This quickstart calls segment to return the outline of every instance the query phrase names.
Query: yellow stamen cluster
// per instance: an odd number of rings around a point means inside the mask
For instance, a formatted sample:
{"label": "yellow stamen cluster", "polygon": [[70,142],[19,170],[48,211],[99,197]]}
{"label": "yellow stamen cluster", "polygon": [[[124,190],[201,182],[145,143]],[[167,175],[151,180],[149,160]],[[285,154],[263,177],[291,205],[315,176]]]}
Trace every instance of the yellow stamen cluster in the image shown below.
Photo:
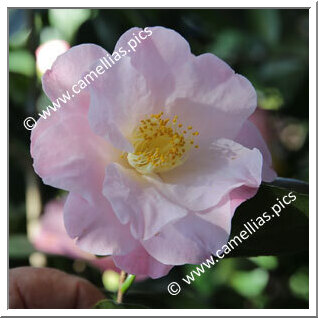
{"label": "yellow stamen cluster", "polygon": [[[134,153],[127,153],[127,159],[128,163],[142,174],[163,172],[170,170],[186,161],[186,154],[191,147],[193,146],[195,137],[199,135],[197,131],[188,135],[186,130],[179,130],[184,126],[180,123],[178,123],[178,117],[174,116],[172,119],[168,118],[163,119],[163,112],[157,114],[153,114],[140,121],[139,125],[134,131],[131,140],[134,147]],[[192,126],[187,126],[188,131],[192,130]],[[196,144],[194,147],[199,148]]]}

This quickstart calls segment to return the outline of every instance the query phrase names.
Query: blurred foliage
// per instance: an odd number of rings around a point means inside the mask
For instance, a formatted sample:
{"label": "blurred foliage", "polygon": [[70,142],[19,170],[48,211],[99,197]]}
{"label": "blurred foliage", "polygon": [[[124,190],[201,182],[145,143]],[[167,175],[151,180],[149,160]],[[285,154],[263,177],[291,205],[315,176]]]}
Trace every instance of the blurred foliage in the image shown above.
{"label": "blurred foliage", "polygon": [[128,304],[122,303],[118,304],[117,302],[109,300],[100,300],[94,307],[94,309],[146,309],[147,307],[141,305],[133,304]]}
{"label": "blurred foliage", "polygon": [[9,257],[12,259],[24,259],[29,257],[35,250],[28,240],[26,236],[22,234],[23,235],[11,235],[9,239]]}
{"label": "blurred foliage", "polygon": [[[309,113],[308,44],[308,10],[292,9],[247,9],[243,10],[205,9],[109,9],[105,10],[93,9],[38,9],[34,10],[9,9],[9,132],[9,193],[10,267],[29,265],[34,250],[27,241],[26,192],[29,186],[27,174],[33,173],[32,163],[29,152],[30,134],[22,125],[25,116],[34,116],[49,103],[42,91],[40,78],[35,66],[36,61],[35,52],[39,45],[53,39],[62,39],[73,45],[89,42],[101,45],[111,53],[118,38],[128,29],[135,26],[142,27],[160,25],[174,29],[188,40],[194,54],[213,53],[229,63],[235,71],[247,77],[258,91],[259,115],[255,120],[271,149],[275,168],[279,176],[308,181],[308,117]],[[264,256],[248,258],[233,258],[225,259],[196,279],[191,285],[184,286],[179,296],[170,296],[166,290],[170,282],[179,281],[196,267],[191,265],[175,267],[169,275],[160,279],[135,282],[125,299],[130,304],[139,304],[151,308],[308,308],[308,251],[277,256]],[[97,286],[104,289],[109,298],[113,298],[112,292],[116,287],[114,276],[103,274],[88,264],[80,265],[66,257],[46,254],[46,265],[87,278]],[[60,190],[46,186],[36,177],[43,204],[61,194]],[[295,209],[304,210],[306,198],[299,195]],[[100,306],[113,306],[109,303]]]}

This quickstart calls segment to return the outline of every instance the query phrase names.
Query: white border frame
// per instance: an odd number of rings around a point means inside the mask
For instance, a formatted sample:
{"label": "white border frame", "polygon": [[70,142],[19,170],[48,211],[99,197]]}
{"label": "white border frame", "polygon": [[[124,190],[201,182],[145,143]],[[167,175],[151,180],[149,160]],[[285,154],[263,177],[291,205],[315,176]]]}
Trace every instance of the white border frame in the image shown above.
{"label": "white border frame", "polygon": [[[309,246],[310,250],[309,259],[310,268],[309,273],[309,309],[200,309],[125,309],[107,310],[107,316],[150,316],[164,316],[168,315],[177,316],[206,316],[210,315],[219,316],[316,316],[316,5],[316,1],[272,0],[254,2],[243,0],[239,2],[224,0],[220,1],[196,0],[181,3],[184,8],[264,8],[268,7],[275,8],[310,8],[309,13],[309,60],[310,64],[309,73],[309,94],[309,137],[310,195],[310,221]],[[7,190],[0,193],[0,199],[3,206],[1,217],[1,239],[0,243],[2,259],[0,266],[1,283],[0,296],[0,312],[1,316],[105,316],[105,310],[79,309],[66,310],[62,309],[26,309],[7,309],[8,297],[7,291],[8,273],[8,261],[4,261],[4,255],[8,256],[7,243],[8,230],[7,226],[8,196],[8,187],[6,178],[1,178],[1,188]],[[0,28],[2,43],[7,43],[8,24],[7,17],[8,7],[26,8],[41,7],[54,7],[67,8],[66,1],[69,5],[75,2],[60,0],[51,1],[35,0],[30,0],[27,7],[25,6],[26,2],[22,0],[15,0],[9,1],[5,0],[1,5],[0,18],[1,28]],[[87,2],[77,3],[81,8],[103,7],[114,8],[126,7],[143,8],[160,7],[177,8],[180,2],[175,0],[148,1],[142,0],[131,2],[120,0],[108,3],[101,0],[91,0]],[[8,148],[8,109],[3,105],[0,109],[1,116],[3,123],[0,127],[0,141],[3,148]],[[0,86],[1,96],[8,96],[8,76],[7,72],[2,71],[3,85]],[[0,55],[1,70],[7,70],[8,53],[2,49]],[[1,156],[1,176],[7,175],[8,156]]]}

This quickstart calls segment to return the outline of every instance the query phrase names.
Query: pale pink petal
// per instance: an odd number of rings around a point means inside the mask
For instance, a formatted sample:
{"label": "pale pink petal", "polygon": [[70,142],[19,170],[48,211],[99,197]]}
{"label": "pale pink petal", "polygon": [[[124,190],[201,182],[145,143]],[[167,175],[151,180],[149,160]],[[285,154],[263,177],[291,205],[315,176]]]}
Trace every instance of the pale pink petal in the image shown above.
{"label": "pale pink petal", "polygon": [[216,253],[216,251],[226,244],[230,233],[231,223],[231,207],[229,197],[225,197],[219,205],[202,213],[190,213],[184,218],[172,224],[167,225],[159,234],[152,238],[142,242],[149,254],[159,261],[165,264],[169,264],[180,265],[188,263],[197,264],[203,261],[211,255]]}
{"label": "pale pink petal", "polygon": [[174,221],[183,217],[187,214],[187,210],[173,203],[162,195],[149,181],[150,176],[141,175],[134,170],[125,168],[119,164],[113,163],[108,166],[106,170],[106,174],[103,187],[103,194],[110,202],[116,215],[123,224],[130,224],[131,233],[138,239],[146,239],[156,234],[164,226],[170,222]]}
{"label": "pale pink petal", "polygon": [[[86,116],[88,109],[88,103],[81,103],[74,107],[68,107],[69,105],[60,108],[56,108],[56,112],[51,109],[45,110],[46,114],[49,113],[49,114],[46,118],[40,117],[37,121],[36,125],[31,133],[31,141],[34,141],[40,137],[45,131],[50,130],[52,126],[54,126],[58,123],[65,120],[67,118],[75,116]],[[41,113],[42,116],[44,115]]]}
{"label": "pale pink petal", "polygon": [[249,81],[244,77],[235,73],[227,64],[212,54],[204,54],[193,58],[181,68],[176,79],[175,91],[171,94],[166,102],[165,112],[170,115],[177,115],[184,127],[191,126],[200,133],[197,139],[201,144],[208,143],[218,138],[226,138],[233,139],[237,134],[241,128],[245,120],[252,114],[256,107],[257,103],[257,96],[255,90]]}
{"label": "pale pink petal", "polygon": [[198,211],[207,209],[218,204],[224,196],[228,194],[233,190],[242,186],[258,188],[261,182],[262,157],[259,151],[256,149],[251,150],[230,140],[224,139],[219,139],[210,145],[210,149],[193,149],[192,153],[184,164],[170,171],[160,174],[162,181],[151,180],[167,198],[179,205],[194,211]]}
{"label": "pale pink petal", "polygon": [[[51,69],[45,72],[42,78],[43,89],[48,97],[53,101],[60,97],[69,89],[70,94],[75,96],[68,102],[68,106],[72,105],[85,104],[89,102],[88,90],[86,88],[77,95],[72,92],[72,86],[79,83],[78,82],[85,74],[92,71],[91,66],[100,58],[106,55],[108,53],[103,48],[93,44],[80,44],[82,45],[74,46],[65,53],[59,56],[53,64]],[[78,87],[75,89],[78,91]]]}
{"label": "pale pink petal", "polygon": [[64,209],[64,222],[68,235],[73,238],[76,238],[76,243],[78,247],[87,252],[98,255],[120,255],[128,253],[134,249],[138,242],[134,240],[130,233],[128,226],[125,226],[120,223],[116,217],[108,201],[104,198],[102,196],[92,204],[89,203],[84,199],[79,196],[70,193],[67,199]]}
{"label": "pale pink petal", "polygon": [[120,47],[128,48],[127,44],[134,34],[138,35],[141,31],[143,36],[146,31],[148,32],[148,37],[139,43],[135,52],[130,52],[129,56],[131,60],[131,63],[136,70],[143,75],[146,80],[148,89],[157,97],[158,104],[160,102],[164,107],[165,98],[171,94],[174,90],[175,83],[175,79],[182,67],[193,58],[188,42],[179,34],[173,30],[162,27],[150,27],[144,31],[138,28],[134,28],[127,31],[121,36],[115,47],[115,51],[118,51]]}
{"label": "pale pink petal", "polygon": [[99,79],[89,86],[89,90],[91,95],[91,101],[89,111],[89,121],[93,131],[97,134],[109,140],[116,148],[130,152],[134,151],[131,145],[126,138],[134,128],[141,115],[151,112],[154,108],[154,102],[149,95],[144,78],[133,69],[128,58],[123,58],[115,65],[106,71]]}
{"label": "pale pink petal", "polygon": [[[229,81],[238,82],[237,84],[241,89],[236,88],[236,92],[240,94],[244,99],[248,98],[249,103],[245,105],[238,100],[239,105],[234,104],[228,106],[227,110],[236,112],[240,110],[248,113],[252,113],[256,106],[256,93],[250,82],[244,77],[238,74],[235,74],[234,70],[226,63],[211,53],[207,53],[197,56],[193,56],[190,63],[188,63],[181,68],[181,72],[177,78],[176,85],[176,92],[175,97],[180,98],[188,98],[196,102],[205,104],[209,104],[211,100],[215,100],[215,89],[216,93],[220,89],[219,86],[224,86],[223,91],[227,92],[232,90],[228,83]],[[221,105],[214,105],[218,108],[222,109]],[[223,96],[227,98],[231,97]]]}
{"label": "pale pink petal", "polygon": [[211,91],[218,87],[218,86],[235,77],[235,72],[229,65],[211,53],[206,53],[195,57],[192,59],[192,63],[188,63],[181,69],[181,73],[179,77],[177,77],[177,84],[178,98],[185,97],[201,103],[209,103],[211,94]]}
{"label": "pale pink petal", "polygon": [[231,206],[232,215],[234,215],[236,208],[244,202],[249,199],[256,195],[258,188],[253,188],[245,186],[242,186],[238,188],[233,190],[230,194]]}
{"label": "pale pink petal", "polygon": [[[105,140],[91,132],[86,116],[76,113],[65,113],[65,116],[57,116],[43,120],[39,124],[33,131],[31,137],[31,154],[34,160],[34,168],[37,174],[42,178],[44,183],[59,188],[79,194],[90,201],[97,191],[101,192],[105,168],[108,162],[110,162],[116,153]],[[50,123],[48,126],[45,121]]]}
{"label": "pale pink petal", "polygon": [[[214,98],[221,98],[218,100],[211,100],[211,104],[204,104],[196,102],[183,98],[177,99],[165,108],[165,112],[166,116],[171,118],[178,115],[178,123],[182,124],[185,128],[192,125],[193,130],[186,133],[190,136],[191,132],[196,131],[200,134],[194,138],[195,142],[201,147],[207,147],[215,140],[221,138],[234,139],[242,128],[242,126],[249,112],[235,112],[230,110],[228,106],[234,103],[238,104],[239,103],[221,96],[225,93],[223,91],[219,96],[217,91]],[[236,87],[238,88],[237,82],[234,77],[232,81],[228,82],[229,86]],[[242,104],[247,101],[242,98]],[[222,108],[218,106],[225,106]]]}
{"label": "pale pink petal", "polygon": [[235,140],[239,143],[246,147],[251,149],[256,148],[260,150],[262,154],[263,158],[262,180],[266,182],[270,182],[274,180],[277,176],[276,172],[272,168],[272,161],[271,154],[264,140],[256,126],[250,121],[245,121],[244,125],[237,136]]}
{"label": "pale pink petal", "polygon": [[113,256],[113,259],[116,266],[130,274],[139,275],[145,275],[149,276],[154,279],[167,275],[173,266],[165,265],[159,262],[149,255],[145,249],[140,245],[130,253],[124,256]]}
{"label": "pale pink petal", "polygon": [[[42,78],[42,83],[43,89],[52,102],[50,105],[42,105],[48,107],[45,111],[46,118],[40,118],[37,122],[37,126],[33,129],[32,134],[33,138],[41,134],[45,130],[53,125],[53,121],[57,122],[63,118],[76,114],[87,115],[89,104],[89,97],[87,89],[81,90],[79,94],[73,94],[72,90],[72,86],[80,80],[86,71],[90,70],[90,65],[93,64],[100,55],[107,54],[101,47],[91,44],[84,44],[73,47],[63,54],[59,56],[53,64],[52,68],[46,72]],[[76,89],[78,92],[78,85]]]}

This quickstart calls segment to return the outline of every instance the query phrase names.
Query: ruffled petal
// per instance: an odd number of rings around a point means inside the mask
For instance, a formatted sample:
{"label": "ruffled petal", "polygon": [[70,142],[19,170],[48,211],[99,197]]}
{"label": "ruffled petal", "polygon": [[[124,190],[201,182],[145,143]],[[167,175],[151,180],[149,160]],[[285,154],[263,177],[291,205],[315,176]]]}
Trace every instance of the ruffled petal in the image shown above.
{"label": "ruffled petal", "polygon": [[219,139],[210,145],[210,149],[194,149],[185,163],[168,172],[160,174],[161,181],[153,180],[152,181],[160,191],[169,199],[179,205],[194,211],[198,211],[207,209],[218,204],[224,196],[228,194],[233,190],[242,186],[246,186],[254,188],[258,188],[261,182],[262,160],[261,153],[256,149],[251,150],[233,141],[225,139]]}
{"label": "ruffled petal", "polygon": [[190,125],[201,133],[197,139],[200,144],[209,143],[218,138],[224,138],[233,139],[238,133],[246,119],[252,114],[256,107],[257,103],[257,98],[256,91],[248,80],[244,77],[235,73],[227,64],[212,54],[205,54],[195,57],[194,55],[191,60],[182,67],[176,78],[176,82],[175,89],[166,102],[165,113],[179,116],[179,121],[186,126]]}
{"label": "ruffled petal", "polygon": [[[202,98],[195,96],[179,98],[167,103],[165,109],[165,113],[171,117],[177,114],[179,122],[185,127],[192,126],[194,130],[199,131],[199,136],[195,139],[200,146],[207,146],[213,141],[220,138],[234,139],[238,134],[247,118],[252,114],[256,106],[256,94],[254,89],[250,83],[243,77],[235,74],[231,76],[225,81],[219,83],[216,87],[212,87],[210,92],[202,92]],[[213,73],[213,67],[209,72]],[[197,89],[200,93],[200,88]]]}
{"label": "ruffled petal", "polygon": [[149,276],[154,279],[167,275],[173,266],[165,265],[159,262],[147,253],[147,251],[140,245],[130,253],[126,255],[120,256],[113,256],[113,258],[115,265],[126,272],[130,274],[139,275],[144,275]]}
{"label": "ruffled petal", "polygon": [[128,253],[134,249],[138,243],[131,235],[128,227],[121,224],[116,217],[108,201],[104,198],[102,196],[92,204],[88,203],[85,199],[72,193],[70,193],[65,204],[64,211],[64,221],[65,227],[69,236],[76,239],[77,246],[84,251],[98,255],[120,255]]}
{"label": "ruffled petal", "polygon": [[106,141],[91,132],[86,116],[76,111],[74,113],[70,112],[65,112],[62,117],[58,115],[48,119],[39,121],[37,127],[32,131],[31,140],[31,155],[34,161],[33,165],[36,172],[43,180],[43,183],[59,188],[79,194],[89,200],[93,198],[96,193],[101,193],[106,164],[113,160],[114,156],[119,155]]}
{"label": "ruffled petal", "polygon": [[[192,56],[191,61],[185,64],[181,69],[179,75],[176,79],[176,94],[170,97],[184,98],[188,98],[196,102],[207,104],[216,99],[215,94],[223,85],[227,91],[234,89],[226,82],[234,82],[241,90],[236,87],[234,87],[244,99],[248,97],[249,102],[246,106],[238,100],[234,100],[240,104],[229,104],[227,110],[237,111],[239,109],[244,112],[252,113],[256,107],[256,93],[250,82],[243,76],[235,73],[233,69],[226,63],[211,53],[207,53],[197,56]],[[216,107],[222,108],[222,106],[216,105]]]}
{"label": "ruffled petal", "polygon": [[131,64],[137,71],[143,75],[147,82],[147,87],[156,95],[158,102],[164,106],[165,98],[171,94],[175,88],[175,79],[182,67],[193,58],[188,42],[178,33],[170,29],[162,27],[150,27],[143,31],[137,27],[129,30],[122,35],[116,44],[115,51],[119,50],[120,47],[127,47],[127,44],[134,34],[147,33],[148,37],[144,40],[136,47],[136,51],[130,54]]}
{"label": "ruffled petal", "polygon": [[180,265],[188,263],[196,264],[200,263],[213,254],[225,244],[226,244],[230,233],[231,223],[231,205],[228,195],[219,205],[202,213],[190,213],[184,218],[172,224],[167,225],[159,234],[152,238],[142,242],[143,245],[150,255],[159,261],[165,264],[169,264]]}
{"label": "ruffled petal", "polygon": [[262,180],[266,182],[270,182],[274,180],[277,176],[276,172],[272,168],[272,159],[271,154],[262,136],[256,126],[250,121],[245,121],[244,125],[235,139],[237,142],[250,149],[256,148],[260,150],[262,154],[263,158]]}
{"label": "ruffled petal", "polygon": [[[78,83],[78,82],[86,72],[92,71],[91,67],[100,57],[106,56],[107,52],[101,47],[94,44],[80,44],[82,45],[74,46],[65,53],[59,56],[53,64],[50,70],[46,71],[42,78],[43,89],[48,97],[53,101],[60,97],[68,90],[72,96],[73,92],[71,90],[73,85]],[[78,95],[74,94],[74,97],[68,102],[68,106],[88,103],[89,99],[87,90],[82,90]]]}
{"label": "ruffled petal", "polygon": [[[84,115],[88,112],[89,102],[88,90],[81,90],[78,95],[72,93],[72,86],[78,82],[86,71],[90,71],[90,66],[101,56],[108,53],[105,50],[98,46],[93,44],[81,44],[83,45],[74,46],[65,53],[59,56],[52,65],[51,69],[46,71],[42,78],[42,83],[43,89],[48,97],[57,105],[45,111],[47,118],[40,118],[37,123],[37,126],[33,129],[32,134],[34,138],[52,125],[52,121],[57,121],[67,116],[71,116],[75,114],[80,114]],[[66,103],[60,100],[56,102],[59,98],[63,99]]]}
{"label": "ruffled petal", "polygon": [[126,138],[134,128],[141,115],[152,111],[155,105],[150,96],[146,86],[144,78],[132,67],[128,58],[123,58],[115,65],[109,69],[96,81],[89,86],[91,101],[88,116],[91,128],[97,134],[110,141],[115,147],[124,151],[133,152],[132,146]]}
{"label": "ruffled petal", "polygon": [[103,188],[103,194],[108,199],[120,221],[124,224],[130,223],[131,232],[135,238],[142,239],[146,239],[153,236],[164,226],[170,222],[174,221],[183,217],[187,214],[187,210],[173,203],[162,195],[150,181],[152,177],[139,174],[135,170],[124,167],[116,163],[112,163],[107,168]]}

